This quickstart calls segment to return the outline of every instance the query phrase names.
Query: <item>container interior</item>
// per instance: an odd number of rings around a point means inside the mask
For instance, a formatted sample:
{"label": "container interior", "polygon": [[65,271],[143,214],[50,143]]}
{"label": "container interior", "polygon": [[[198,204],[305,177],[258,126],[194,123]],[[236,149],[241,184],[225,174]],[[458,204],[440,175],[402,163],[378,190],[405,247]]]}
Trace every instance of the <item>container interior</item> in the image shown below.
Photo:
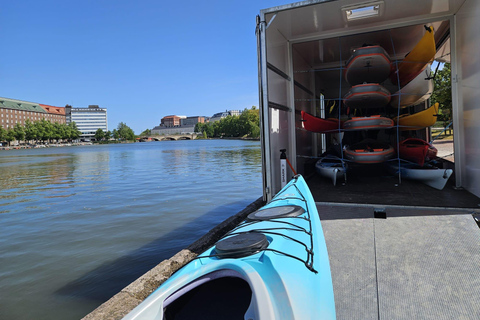
{"label": "container interior", "polygon": [[[479,107],[472,100],[472,89],[480,86],[472,81],[479,78],[479,66],[468,63],[472,77],[467,80],[473,88],[465,86],[460,75],[465,69],[465,59],[472,59],[461,54],[467,47],[476,48],[480,47],[478,37],[470,31],[478,26],[480,6],[473,1],[453,1],[449,0],[431,1],[393,1],[385,0],[368,2],[348,1],[308,1],[262,10],[261,15],[265,22],[264,38],[260,38],[260,57],[266,53],[266,81],[261,81],[261,87],[266,84],[266,90],[260,90],[264,121],[268,126],[263,136],[269,141],[265,144],[264,161],[264,182],[271,195],[280,189],[279,168],[280,149],[287,149],[287,154],[296,172],[317,180],[321,179],[315,173],[315,162],[324,152],[336,153],[341,157],[344,145],[368,138],[384,141],[393,146],[408,136],[430,141],[432,137],[429,128],[406,132],[394,129],[330,133],[313,133],[302,128],[301,110],[322,118],[347,119],[356,116],[382,115],[391,118],[406,113],[415,113],[430,107],[430,100],[404,108],[385,107],[369,109],[346,110],[342,99],[352,86],[345,80],[345,65],[355,49],[367,45],[379,45],[389,54],[394,69],[414,47],[426,32],[425,26],[433,27],[436,50],[435,61],[432,65],[432,73],[439,62],[452,62],[452,87],[447,89],[452,91],[453,114],[455,131],[455,163],[440,163],[445,167],[450,166],[456,170],[450,182],[452,188],[465,188],[476,196],[480,195],[480,164],[478,143],[472,142],[480,137],[480,131],[477,124],[472,125],[473,118],[480,120]],[[353,164],[358,176],[384,177],[383,167],[375,165],[360,166]],[[382,84],[393,96],[402,88],[389,76]],[[475,156],[466,154],[467,143],[476,152]],[[470,119],[464,117],[464,108],[471,108]],[[403,184],[400,177],[388,183]],[[465,137],[467,131],[476,136]],[[467,92],[468,102],[464,99]],[[465,31],[459,36],[459,30]],[[468,39],[466,33],[472,33]]]}

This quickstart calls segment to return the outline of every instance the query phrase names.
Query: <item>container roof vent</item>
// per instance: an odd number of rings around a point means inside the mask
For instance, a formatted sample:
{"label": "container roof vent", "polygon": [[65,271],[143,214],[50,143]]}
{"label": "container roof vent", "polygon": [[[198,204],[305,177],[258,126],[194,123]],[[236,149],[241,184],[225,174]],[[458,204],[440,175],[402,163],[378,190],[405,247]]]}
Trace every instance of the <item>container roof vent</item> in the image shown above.
{"label": "container roof vent", "polygon": [[355,20],[376,17],[381,16],[383,12],[384,5],[384,1],[374,1],[372,2],[368,2],[352,5],[342,7],[343,16],[346,21],[350,21]]}

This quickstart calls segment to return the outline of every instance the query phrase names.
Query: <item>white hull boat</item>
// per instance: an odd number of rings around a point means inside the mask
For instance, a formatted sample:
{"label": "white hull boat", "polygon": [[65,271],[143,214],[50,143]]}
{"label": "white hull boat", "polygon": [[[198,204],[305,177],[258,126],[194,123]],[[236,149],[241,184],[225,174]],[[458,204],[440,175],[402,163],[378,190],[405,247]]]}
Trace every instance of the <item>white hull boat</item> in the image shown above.
{"label": "white hull boat", "polygon": [[316,166],[316,172],[320,175],[324,177],[332,179],[334,187],[336,185],[337,179],[343,178],[346,183],[347,163],[341,159],[337,157],[331,156],[326,156],[317,161]]}
{"label": "white hull boat", "polygon": [[407,84],[399,91],[392,95],[391,96],[390,105],[395,108],[416,105],[425,101],[430,97],[433,91],[434,85],[433,80],[431,77],[431,69],[429,64],[419,75]]}
{"label": "white hull boat", "polygon": [[[400,167],[400,174],[402,178],[419,181],[429,186],[438,190],[442,190],[445,186],[453,171],[452,169],[445,169],[437,168],[433,166],[429,165],[420,166],[414,163],[406,162],[401,160]],[[399,174],[399,164],[398,160],[395,161],[391,161],[388,165],[389,171],[394,174]]]}

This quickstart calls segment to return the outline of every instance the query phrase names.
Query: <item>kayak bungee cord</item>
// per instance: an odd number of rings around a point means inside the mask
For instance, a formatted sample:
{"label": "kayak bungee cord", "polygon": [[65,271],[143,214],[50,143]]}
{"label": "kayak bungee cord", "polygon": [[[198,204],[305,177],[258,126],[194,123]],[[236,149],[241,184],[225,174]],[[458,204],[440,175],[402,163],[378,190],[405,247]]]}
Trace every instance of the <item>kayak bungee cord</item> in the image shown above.
{"label": "kayak bungee cord", "polygon": [[[280,254],[299,261],[303,263],[310,272],[317,273],[319,272],[314,269],[313,262],[313,251],[314,247],[312,227],[309,205],[303,194],[295,184],[294,186],[300,197],[281,197],[281,190],[278,197],[271,200],[270,203],[282,200],[296,200],[304,203],[306,209],[302,216],[280,217],[263,220],[256,220],[244,222],[230,231],[225,236],[221,237],[217,243],[222,240],[235,236],[245,234],[267,234],[279,236],[299,244],[305,248],[307,257],[304,259],[289,253],[271,248],[252,249],[251,255],[263,251],[268,251]],[[264,228],[241,231],[242,228],[249,227],[261,222],[266,222],[264,221],[290,226],[288,227],[276,227]],[[274,232],[278,230],[302,232],[310,238],[310,247],[306,242],[289,235],[279,232]],[[291,218],[299,219],[308,223],[309,230],[297,224],[288,221],[284,221],[284,219],[293,219]],[[223,256],[218,253],[214,254],[208,255],[199,255],[193,259],[221,257]],[[282,206],[272,207],[270,209],[281,208]],[[292,179],[297,179],[298,175],[297,175]]]}

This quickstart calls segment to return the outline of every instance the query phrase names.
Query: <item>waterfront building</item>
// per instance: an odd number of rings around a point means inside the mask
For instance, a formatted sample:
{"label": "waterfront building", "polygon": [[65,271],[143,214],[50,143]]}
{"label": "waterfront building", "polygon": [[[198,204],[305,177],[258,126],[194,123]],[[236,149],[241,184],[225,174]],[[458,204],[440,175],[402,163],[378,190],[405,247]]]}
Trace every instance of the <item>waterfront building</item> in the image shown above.
{"label": "waterfront building", "polygon": [[0,97],[0,125],[5,129],[13,128],[17,123],[24,126],[25,122],[27,119],[32,122],[39,121],[43,119],[47,120],[53,123],[66,123],[65,114],[65,108],[39,104],[37,103],[14,99]]}
{"label": "waterfront building", "polygon": [[153,135],[157,134],[161,135],[182,134],[193,134],[194,132],[195,126],[186,126],[166,127],[161,125],[155,127],[151,130],[151,134]]}
{"label": "waterfront building", "polygon": [[161,119],[161,124],[159,124],[163,127],[174,127],[179,126],[181,125],[181,121],[182,119],[186,119],[188,117],[184,116],[171,115],[167,116],[166,116]]}
{"label": "waterfront building", "polygon": [[205,117],[201,116],[189,116],[191,117],[186,117],[183,119],[181,119],[180,124],[183,127],[188,127],[193,126],[194,128],[196,124],[199,123],[205,123]]}
{"label": "waterfront building", "polygon": [[66,120],[67,125],[68,123],[75,122],[78,129],[81,133],[80,139],[85,141],[89,141],[94,137],[95,133],[98,129],[102,129],[104,132],[108,131],[107,116],[107,108],[101,108],[97,105],[89,105],[88,108],[74,108],[68,104],[65,108]]}
{"label": "waterfront building", "polygon": [[239,110],[227,110],[223,112],[215,113],[209,120],[209,122],[213,122],[218,121],[228,116],[239,116],[242,112]]}
{"label": "waterfront building", "polygon": [[65,107],[59,107],[41,104],[40,105],[48,114],[52,120],[49,120],[53,123],[55,123],[66,124]]}

